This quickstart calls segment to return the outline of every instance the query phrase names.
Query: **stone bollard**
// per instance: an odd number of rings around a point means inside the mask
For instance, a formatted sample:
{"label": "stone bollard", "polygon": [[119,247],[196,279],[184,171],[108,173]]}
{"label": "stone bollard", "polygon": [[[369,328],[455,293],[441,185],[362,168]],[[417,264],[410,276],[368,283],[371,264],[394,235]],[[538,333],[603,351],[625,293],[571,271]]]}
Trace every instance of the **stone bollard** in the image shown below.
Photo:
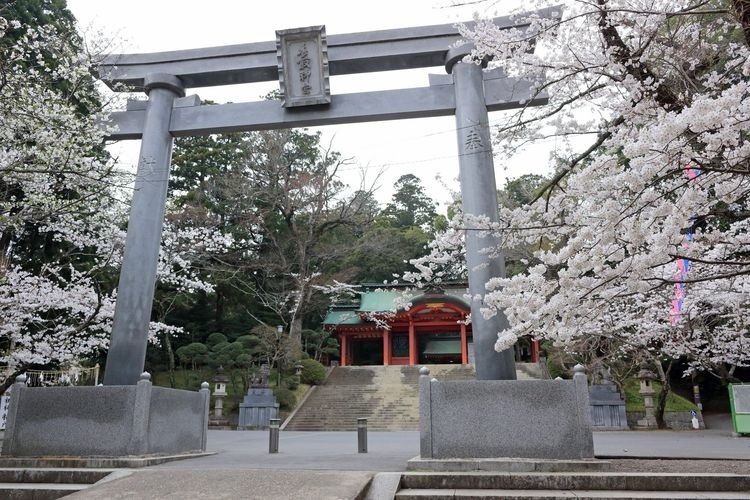
{"label": "stone bollard", "polygon": [[358,418],[357,421],[358,443],[358,453],[367,453],[367,418]]}
{"label": "stone bollard", "polygon": [[269,436],[269,454],[278,453],[279,445],[279,435],[280,419],[276,418],[270,419]]}

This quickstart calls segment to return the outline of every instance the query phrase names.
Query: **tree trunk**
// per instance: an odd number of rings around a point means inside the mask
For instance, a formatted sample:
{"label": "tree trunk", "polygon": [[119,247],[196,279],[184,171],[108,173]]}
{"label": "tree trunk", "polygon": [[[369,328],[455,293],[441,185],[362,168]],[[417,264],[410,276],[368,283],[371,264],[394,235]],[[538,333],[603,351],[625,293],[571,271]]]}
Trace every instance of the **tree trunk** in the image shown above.
{"label": "tree trunk", "polygon": [[661,389],[656,398],[655,415],[657,423],[659,429],[666,429],[666,423],[664,417],[666,406],[667,397],[671,391],[671,386],[669,377],[673,362],[670,360],[665,371],[662,365],[657,359],[654,363],[660,379]]}
{"label": "tree trunk", "polygon": [[219,332],[223,332],[223,323],[225,308],[225,303],[223,291],[220,285],[215,288],[215,314],[214,318],[215,324],[215,331]]}
{"label": "tree trunk", "polygon": [[17,366],[15,370],[11,374],[5,378],[0,386],[0,395],[4,393],[7,389],[15,383],[16,377],[24,373],[28,370],[40,370],[45,368],[45,365],[31,364],[21,365]]}
{"label": "tree trunk", "polygon": [[735,14],[743,30],[746,44],[750,47],[750,0],[733,0],[732,3]]}
{"label": "tree trunk", "polygon": [[290,335],[297,336],[301,336],[302,326],[302,318],[298,316],[296,316],[293,320],[290,326]]}
{"label": "tree trunk", "polygon": [[169,382],[171,388],[176,388],[175,367],[175,361],[174,352],[172,348],[169,331],[164,331],[164,343],[165,349],[167,353],[168,363]]}
{"label": "tree trunk", "polygon": [[15,381],[16,377],[20,375],[26,371],[27,367],[21,367],[13,372],[12,374],[5,379],[0,387],[0,394],[3,394]]}

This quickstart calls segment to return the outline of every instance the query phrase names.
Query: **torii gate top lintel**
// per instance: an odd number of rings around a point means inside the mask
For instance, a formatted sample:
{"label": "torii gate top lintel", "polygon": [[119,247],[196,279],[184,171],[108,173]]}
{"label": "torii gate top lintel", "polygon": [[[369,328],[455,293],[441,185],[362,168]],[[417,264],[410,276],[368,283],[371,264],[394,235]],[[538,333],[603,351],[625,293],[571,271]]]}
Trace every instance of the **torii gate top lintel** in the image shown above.
{"label": "torii gate top lintel", "polygon": [[[112,88],[116,83],[143,89],[145,76],[151,73],[163,73],[177,76],[186,88],[204,87],[278,80],[276,48],[276,41],[267,41],[244,44],[140,54],[118,54],[107,56],[99,67],[99,73],[103,81]],[[445,63],[446,52],[452,44],[460,40],[459,32],[454,23],[420,27],[394,29],[327,36],[329,70],[331,75],[337,75],[441,66]],[[499,28],[526,28],[530,23],[520,21],[511,15],[492,19]],[[551,7],[532,13],[543,18],[559,17],[561,8]]]}

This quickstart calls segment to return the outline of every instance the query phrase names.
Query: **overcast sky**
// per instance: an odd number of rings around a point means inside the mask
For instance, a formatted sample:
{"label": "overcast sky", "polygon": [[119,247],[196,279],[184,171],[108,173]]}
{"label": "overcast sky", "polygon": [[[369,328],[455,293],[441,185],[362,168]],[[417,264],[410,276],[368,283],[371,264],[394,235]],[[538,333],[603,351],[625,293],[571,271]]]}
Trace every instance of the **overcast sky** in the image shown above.
{"label": "overcast sky", "polygon": [[[268,1],[246,0],[130,0],[126,1],[92,0],[68,0],[68,6],[78,20],[82,29],[92,28],[103,31],[105,35],[120,40],[117,52],[153,52],[273,40],[276,30],[324,24],[327,35],[468,21],[476,11],[485,16],[505,15],[517,0],[482,5],[451,7],[451,0],[379,0],[370,2],[319,0],[278,0]],[[320,127],[325,143],[332,141],[333,148],[354,161],[342,172],[343,180],[353,188],[357,187],[361,171],[372,183],[377,172],[383,171],[376,196],[382,202],[388,202],[393,192],[393,184],[400,175],[411,172],[421,178],[431,197],[440,204],[440,212],[444,212],[445,204],[449,199],[448,193],[435,176],[441,176],[444,183],[457,189],[458,161],[453,117],[445,117]],[[340,76],[331,78],[331,93],[336,94],[374,90],[428,86],[428,73],[444,73],[444,68],[437,68]],[[259,96],[278,88],[278,81],[260,84],[194,89],[188,91],[218,102],[244,102],[258,100]],[[502,187],[506,179],[530,172],[547,173],[547,154],[529,153],[507,165],[495,165],[498,186]],[[119,150],[123,162],[133,165],[138,157],[136,140]]]}

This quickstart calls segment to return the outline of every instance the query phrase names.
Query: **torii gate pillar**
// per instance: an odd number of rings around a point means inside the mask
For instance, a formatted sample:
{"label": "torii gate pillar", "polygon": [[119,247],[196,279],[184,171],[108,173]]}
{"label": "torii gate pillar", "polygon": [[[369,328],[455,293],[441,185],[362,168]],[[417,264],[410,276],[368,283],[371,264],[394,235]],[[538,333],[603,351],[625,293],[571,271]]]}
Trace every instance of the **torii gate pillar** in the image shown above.
{"label": "torii gate pillar", "polygon": [[149,98],[145,114],[144,127],[123,259],[120,275],[111,339],[103,383],[107,385],[132,385],[137,383],[144,367],[162,231],[164,221],[173,138],[170,132],[171,115],[175,99],[185,95],[181,81],[175,76],[164,74],[150,74],[145,79],[144,86]]}
{"label": "torii gate pillar", "polygon": [[[463,45],[448,52],[446,60],[446,70],[453,75],[456,108],[455,112],[459,159],[459,167],[463,214],[483,217],[492,222],[498,222],[496,184],[494,170],[492,148],[484,90],[483,72],[480,65],[469,62],[460,62],[470,51],[472,45]],[[505,277],[504,255],[500,251],[501,247],[497,238],[469,227],[466,232],[466,257],[468,272],[469,292],[472,297],[471,314],[476,373],[478,380],[516,380],[516,374],[513,349],[496,352],[494,347],[498,332],[508,328],[509,324],[504,314],[500,311],[489,319],[485,319],[481,311],[485,304],[475,297],[483,297],[486,292],[485,285],[490,278]],[[482,249],[492,249],[490,254]]]}

